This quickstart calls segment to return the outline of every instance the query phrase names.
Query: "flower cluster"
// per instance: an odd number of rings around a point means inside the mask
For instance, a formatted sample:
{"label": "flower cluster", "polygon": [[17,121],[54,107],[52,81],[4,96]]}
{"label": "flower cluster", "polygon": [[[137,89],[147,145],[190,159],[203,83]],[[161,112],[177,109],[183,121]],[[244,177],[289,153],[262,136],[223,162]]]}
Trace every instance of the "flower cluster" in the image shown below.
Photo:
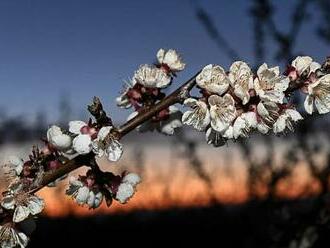
{"label": "flower cluster", "polygon": [[38,214],[42,211],[44,207],[44,203],[43,199],[42,199],[37,196],[26,193],[23,189],[23,185],[20,183],[11,184],[7,192],[4,193],[4,197],[1,201],[1,205],[4,209],[13,211],[13,222],[17,223],[23,221],[29,217],[30,215],[33,216]]}
{"label": "flower cluster", "polygon": [[1,247],[6,248],[12,248],[19,247],[23,248],[27,246],[29,239],[25,233],[21,231],[13,224],[7,224],[9,223],[2,225],[0,225],[0,237]]}
{"label": "flower cluster", "polygon": [[328,72],[318,63],[314,61],[311,57],[307,56],[298,56],[292,63],[289,67],[286,73],[291,80],[298,83],[301,89],[307,96],[304,102],[305,109],[308,114],[312,114],[314,111],[314,106],[315,106],[319,114],[325,114],[330,112],[330,76]]}
{"label": "flower cluster", "polygon": [[3,197],[0,202],[3,211],[10,214],[10,219],[0,225],[0,243],[1,247],[26,247],[29,239],[26,234],[29,230],[23,230],[23,226],[29,228],[35,225],[33,217],[41,213],[45,206],[44,200],[37,196],[29,193],[24,190],[24,184],[16,180],[9,185],[7,191],[3,192]]}
{"label": "flower cluster", "polygon": [[107,205],[110,206],[113,198],[121,203],[126,203],[134,194],[136,190],[136,186],[140,183],[141,179],[137,174],[133,173],[124,173],[120,176],[116,176],[111,173],[101,173],[101,175],[91,170],[87,172],[86,176],[80,176],[77,178],[71,177],[69,181],[70,185],[68,191],[67,189],[66,194],[74,198],[76,202],[80,205],[87,205],[89,208],[94,209],[100,206],[104,198],[105,198]]}
{"label": "flower cluster", "polygon": [[288,130],[293,131],[294,124],[304,118],[289,101],[289,84],[295,84],[303,92],[308,94],[305,101],[306,112],[312,114],[314,103],[319,113],[328,113],[330,110],[330,75],[318,73],[322,65],[315,62],[309,57],[297,57],[288,68],[287,72],[281,76],[279,67],[269,67],[265,63],[260,66],[255,75],[245,62],[241,61],[237,61],[232,64],[227,73],[221,66],[215,65],[206,65],[196,78],[196,82],[202,95],[201,97],[193,98],[189,98],[184,101],[184,105],[191,108],[182,115],[182,123],[189,125],[200,131],[206,131],[206,138],[208,143],[217,146],[223,145],[229,139],[237,139],[241,137],[248,137],[252,131],[256,130],[263,134],[267,134],[271,130],[276,134],[280,134]]}
{"label": "flower cluster", "polygon": [[[181,57],[175,50],[171,49],[167,50],[161,49],[157,52],[157,59],[158,63],[154,65],[141,65],[135,72],[132,79],[128,84],[128,86],[120,96],[116,99],[118,107],[129,108],[133,107],[135,111],[129,115],[128,120],[129,120],[137,116],[145,107],[149,107],[161,100],[164,99],[165,95],[162,90],[170,86],[177,72],[182,71],[185,67]],[[182,126],[181,119],[181,112],[174,106],[172,106],[159,112],[149,121],[138,127],[137,130],[143,132],[156,130],[167,135],[173,135],[175,129]]]}
{"label": "flower cluster", "polygon": [[89,208],[94,209],[100,206],[103,200],[103,195],[95,181],[95,179],[92,175],[88,175],[86,176],[80,176],[79,178],[71,177],[69,179],[69,183],[70,185],[66,192],[66,194],[72,196],[76,201],[79,205],[88,205]]}
{"label": "flower cluster", "polygon": [[[85,160],[87,166],[94,168],[87,172],[86,176],[81,176],[76,179],[71,176],[69,181],[70,185],[66,193],[74,198],[79,205],[86,205],[91,209],[98,208],[102,203],[104,199],[109,207],[113,199],[118,199],[119,202],[124,203],[135,193],[136,185],[140,182],[140,178],[134,174],[127,174],[120,176],[116,176],[109,172],[103,172],[99,170],[94,157],[100,157],[104,156],[110,161],[115,161],[119,160],[123,152],[122,145],[114,135],[115,129],[111,124],[111,120],[107,117],[102,109],[97,110],[91,108],[90,112],[95,116],[95,123],[91,119],[88,123],[81,121],[69,121],[68,130],[65,130],[55,125],[51,126],[47,132],[47,138],[43,140],[46,145],[41,149],[34,147],[27,161],[17,157],[10,157],[8,161],[2,168],[6,181],[9,185],[6,191],[2,192],[2,198],[0,201],[0,206],[1,213],[6,217],[0,224],[0,247],[26,247],[28,240],[28,232],[22,229],[23,223],[30,222],[41,213],[45,205],[44,200],[33,193],[39,189],[46,185],[51,186],[56,186],[56,183],[66,178],[66,174],[62,173],[51,181],[44,182],[44,178],[48,175],[55,174],[66,166],[67,162],[81,156],[86,156],[92,159]],[[129,179],[126,178],[135,178],[135,182]]]}
{"label": "flower cluster", "polygon": [[118,161],[122,155],[123,149],[121,143],[116,139],[111,136],[111,132],[114,128],[111,126],[106,126],[98,128],[97,124],[90,121],[88,123],[79,120],[75,121],[69,121],[69,131],[64,131],[59,127],[54,125],[50,127],[47,133],[47,138],[50,145],[53,149],[55,149],[65,155],[72,155],[76,154],[83,155],[88,153],[93,152],[99,157],[106,156],[109,161]]}

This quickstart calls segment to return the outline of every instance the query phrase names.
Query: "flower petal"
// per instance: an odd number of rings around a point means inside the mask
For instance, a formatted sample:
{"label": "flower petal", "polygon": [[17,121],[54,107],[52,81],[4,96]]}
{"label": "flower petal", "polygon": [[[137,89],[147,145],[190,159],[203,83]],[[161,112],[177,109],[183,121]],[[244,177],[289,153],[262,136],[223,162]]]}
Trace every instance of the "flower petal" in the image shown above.
{"label": "flower petal", "polygon": [[185,63],[182,62],[182,58],[181,57],[175,50],[171,49],[170,49],[166,51],[164,49],[160,49],[157,53],[157,56],[158,62],[162,64],[166,64],[170,69],[170,70],[174,72],[183,70],[185,67]]}
{"label": "flower petal", "polygon": [[311,115],[313,112],[313,107],[314,97],[310,96],[312,95],[307,95],[305,100],[304,103],[304,107],[307,113]]}
{"label": "flower petal", "polygon": [[89,194],[87,201],[87,205],[91,208],[95,207],[94,206],[95,197],[95,193],[92,191],[90,191]]}
{"label": "flower petal", "polygon": [[34,215],[41,213],[44,208],[45,205],[44,200],[36,196],[31,196],[29,199],[28,203],[28,207],[31,214]]}
{"label": "flower petal", "polygon": [[192,107],[194,109],[192,110],[186,111],[182,116],[182,121],[184,124],[193,126],[196,130],[203,131],[210,123],[210,114],[207,106],[205,102],[196,100],[191,98],[189,98],[185,100],[184,104]]}
{"label": "flower petal", "polygon": [[82,154],[88,154],[92,149],[92,144],[90,135],[86,134],[81,134],[74,138],[73,143],[73,148],[77,153]]}
{"label": "flower petal", "polygon": [[136,81],[146,87],[151,88],[164,88],[168,86],[171,82],[171,77],[163,70],[154,66],[148,65],[142,65],[135,73],[133,77]]}
{"label": "flower petal", "polygon": [[47,138],[49,142],[51,140],[53,136],[56,136],[62,134],[62,132],[61,128],[55,125],[52,125],[47,131]]}
{"label": "flower petal", "polygon": [[280,115],[276,122],[274,123],[273,130],[275,134],[276,134],[280,133],[284,131],[286,127],[286,122],[287,116],[285,115]]}
{"label": "flower petal", "polygon": [[125,175],[123,179],[122,178],[122,182],[131,184],[134,187],[141,182],[141,180],[140,176],[134,173],[130,173],[126,175]]}
{"label": "flower petal", "polygon": [[80,205],[82,205],[86,203],[89,196],[89,192],[90,192],[89,188],[85,186],[79,188],[77,194],[75,198],[77,203]]}
{"label": "flower petal", "polygon": [[116,199],[121,203],[123,204],[127,202],[134,194],[134,189],[132,185],[128,183],[123,183],[119,185],[116,195]]}
{"label": "flower petal", "polygon": [[[321,99],[317,97],[315,99],[315,106],[319,114],[325,114],[330,112],[330,101],[329,101],[328,105],[327,102],[323,100],[325,99]],[[328,97],[329,99],[330,100],[330,94]]]}
{"label": "flower petal", "polygon": [[297,70],[299,75],[301,75],[311,64],[313,60],[311,57],[307,56],[300,56],[296,57],[292,62],[292,66]]}
{"label": "flower petal", "polygon": [[10,209],[14,209],[15,207],[15,202],[16,204],[14,196],[10,195],[8,196],[3,197],[3,199],[1,201],[1,206],[4,208],[9,210]]}
{"label": "flower petal", "polygon": [[16,156],[10,156],[9,159],[9,163],[13,166],[16,173],[16,175],[20,175],[23,170],[24,161],[20,158],[19,158]]}
{"label": "flower petal", "polygon": [[262,123],[258,123],[257,126],[258,131],[263,134],[267,134],[270,129],[265,123],[261,122]]}
{"label": "flower petal", "polygon": [[69,131],[74,134],[81,134],[81,128],[85,126],[87,126],[87,124],[85,122],[78,120],[74,121],[70,121],[69,124]]}
{"label": "flower petal", "polygon": [[121,157],[123,153],[123,149],[122,145],[118,140],[114,139],[112,139],[109,144],[106,150],[107,157],[109,160],[110,161],[118,161]]}
{"label": "flower petal", "polygon": [[25,206],[20,205],[18,206],[17,206],[14,212],[13,217],[13,221],[16,223],[20,222],[24,220],[28,217],[30,213],[29,208]]}
{"label": "flower petal", "polygon": [[18,245],[22,248],[24,248],[28,245],[29,239],[23,232],[17,232],[16,240]]}
{"label": "flower petal", "polygon": [[215,65],[210,64],[206,66],[205,66],[201,72],[196,78],[196,82],[198,86],[210,92],[211,93],[215,93],[221,95],[226,92],[229,86],[230,82],[230,81],[225,71],[221,66]]}
{"label": "flower petal", "polygon": [[98,140],[102,140],[103,141],[113,128],[112,126],[105,126],[107,127],[103,127],[99,130],[97,138]]}
{"label": "flower petal", "polygon": [[224,132],[222,136],[227,139],[233,139],[234,137],[234,130],[233,126],[229,126],[227,130]]}
{"label": "flower petal", "polygon": [[95,198],[93,208],[98,208],[101,204],[103,200],[103,194],[100,192],[98,192],[95,196]]}
{"label": "flower petal", "polygon": [[51,145],[52,144],[57,148],[60,150],[65,150],[70,148],[72,143],[70,135],[62,134],[52,137]]}

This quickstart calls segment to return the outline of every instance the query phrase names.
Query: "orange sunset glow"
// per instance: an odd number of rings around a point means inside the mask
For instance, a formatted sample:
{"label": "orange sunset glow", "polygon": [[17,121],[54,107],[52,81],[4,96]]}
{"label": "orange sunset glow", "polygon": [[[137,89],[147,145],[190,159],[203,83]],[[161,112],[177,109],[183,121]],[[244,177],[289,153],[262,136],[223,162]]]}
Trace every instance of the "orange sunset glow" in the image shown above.
{"label": "orange sunset glow", "polygon": [[[120,164],[109,164],[103,160],[99,160],[99,164],[103,170],[109,170],[119,173],[124,170],[142,172],[143,181],[138,187],[136,195],[124,206],[114,201],[110,209],[103,203],[101,207],[95,210],[89,210],[88,208],[79,206],[64,193],[68,185],[67,179],[60,183],[59,187],[53,188],[45,188],[39,193],[47,202],[44,214],[50,217],[55,217],[71,215],[85,215],[111,213],[119,213],[140,210],[158,210],[171,208],[208,206],[214,200],[221,203],[228,204],[238,204],[248,200],[249,194],[247,187],[247,170],[237,148],[233,147],[220,150],[201,147],[199,154],[204,154],[203,165],[206,172],[210,175],[212,182],[212,187],[208,186],[206,182],[202,180],[184,159],[174,157],[169,145],[164,144],[160,145],[153,145],[152,152],[145,155],[145,159],[143,168],[135,162],[131,155],[132,147],[128,148],[123,160]],[[319,190],[319,183],[311,177],[307,168],[303,162],[296,166],[291,176],[280,181],[277,186],[277,195],[282,198],[297,198],[317,194]],[[258,183],[254,190],[257,195],[262,198],[268,192],[266,187],[263,183]],[[84,174],[87,168],[81,168],[73,174]],[[28,152],[21,148],[21,154]],[[5,154],[14,149],[5,150]]]}

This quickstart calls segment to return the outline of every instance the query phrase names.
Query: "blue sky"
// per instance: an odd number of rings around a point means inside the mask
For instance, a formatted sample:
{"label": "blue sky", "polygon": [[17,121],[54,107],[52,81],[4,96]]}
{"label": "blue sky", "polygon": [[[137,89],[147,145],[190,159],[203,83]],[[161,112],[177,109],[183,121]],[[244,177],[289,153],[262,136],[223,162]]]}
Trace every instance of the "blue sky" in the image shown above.
{"label": "blue sky", "polygon": [[[216,63],[227,67],[231,62],[207,35],[204,29],[197,20],[190,0],[173,0],[161,1],[147,0],[131,1],[125,0],[117,1],[95,0],[0,0],[0,89],[0,106],[10,115],[34,116],[35,112],[42,110],[47,111],[50,120],[56,120],[58,113],[59,95],[68,94],[76,115],[80,114],[93,95],[100,96],[108,109],[116,119],[123,120],[126,112],[115,107],[114,99],[122,87],[122,80],[129,78],[138,65],[144,63],[152,63],[159,48],[175,48],[182,54],[187,64],[187,69],[179,76],[178,81],[186,79],[205,64]],[[251,20],[248,16],[250,1],[244,0],[221,1],[217,0],[202,0],[201,4],[210,15],[223,35],[238,52],[243,60],[253,62],[253,36]],[[329,54],[329,47],[314,34],[315,24],[318,23],[319,13],[313,10],[311,22],[305,26],[298,38],[297,53],[306,53],[320,60]],[[288,17],[295,1],[278,0],[276,22],[283,29],[287,29]],[[267,62],[274,64],[272,59],[268,57]],[[274,49],[270,42],[269,49]]]}

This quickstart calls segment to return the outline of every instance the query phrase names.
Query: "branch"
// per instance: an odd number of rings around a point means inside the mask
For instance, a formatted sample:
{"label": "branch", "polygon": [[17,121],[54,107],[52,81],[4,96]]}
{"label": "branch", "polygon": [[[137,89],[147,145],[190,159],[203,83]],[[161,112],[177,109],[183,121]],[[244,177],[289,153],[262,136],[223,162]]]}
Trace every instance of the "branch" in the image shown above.
{"label": "branch", "polygon": [[[178,103],[182,103],[189,95],[190,90],[196,85],[195,79],[199,72],[197,74],[187,81],[180,87],[171,94],[152,107],[145,108],[134,118],[124,124],[112,133],[116,138],[120,139],[126,135],[140,125],[151,118],[157,113],[162,110],[167,108],[172,105]],[[32,194],[40,190],[48,184],[81,167],[90,165],[94,159],[95,155],[92,151],[88,155],[79,155],[73,159],[64,162],[62,167],[45,174],[39,186],[31,191]],[[97,98],[94,98],[93,102],[101,104]],[[94,113],[96,111],[91,111],[92,107],[89,106],[89,110]],[[103,115],[103,119],[107,119]]]}

